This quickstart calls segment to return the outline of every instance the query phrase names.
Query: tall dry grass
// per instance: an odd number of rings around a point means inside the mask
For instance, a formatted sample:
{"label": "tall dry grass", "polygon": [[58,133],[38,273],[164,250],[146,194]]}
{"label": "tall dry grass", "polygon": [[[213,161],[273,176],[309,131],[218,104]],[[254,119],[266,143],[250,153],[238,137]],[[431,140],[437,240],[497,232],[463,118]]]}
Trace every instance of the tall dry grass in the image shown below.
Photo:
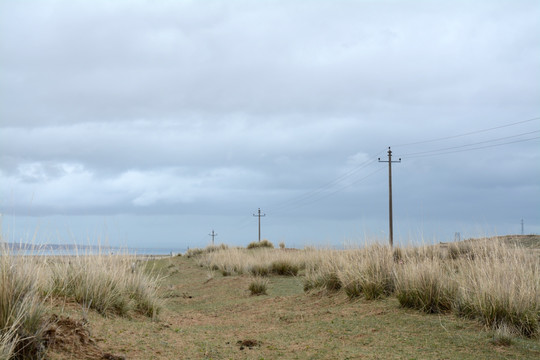
{"label": "tall dry grass", "polygon": [[157,292],[160,279],[137,266],[136,257],[131,255],[111,255],[104,253],[92,255],[63,256],[15,255],[6,248],[0,245],[0,359],[40,359],[45,351],[44,332],[48,324],[47,319],[52,310],[44,299],[51,297],[61,297],[79,303],[84,307],[94,309],[104,315],[116,315],[125,316],[133,312],[140,313],[153,318],[160,312],[162,305]]}
{"label": "tall dry grass", "polygon": [[42,337],[46,325],[45,316],[45,307],[38,291],[39,285],[35,276],[35,264],[27,258],[13,256],[6,247],[0,246],[0,355],[2,359],[40,359],[43,355]]}
{"label": "tall dry grass", "polygon": [[221,271],[223,275],[242,274],[251,274],[255,276],[266,276],[270,274],[285,275],[297,275],[299,271],[305,268],[305,264],[308,257],[304,251],[299,251],[277,250],[264,247],[251,249],[233,248],[225,248],[215,251],[206,252],[202,251],[197,260],[200,265],[215,270]]}
{"label": "tall dry grass", "polygon": [[136,256],[125,254],[106,255],[108,254],[93,254],[61,257],[52,262],[48,268],[48,273],[42,288],[44,292],[56,296],[65,297],[79,303],[85,307],[93,309],[104,315],[112,314],[125,316],[134,311],[150,317],[155,317],[160,312],[161,302],[157,293],[159,281],[157,275],[152,276],[137,267],[137,261]]}
{"label": "tall dry grass", "polygon": [[540,335],[540,265],[539,256],[530,250],[509,245],[500,242],[493,244],[484,242],[474,246],[469,256],[457,260],[459,289],[456,300],[455,309],[457,314],[480,319],[485,325],[493,327],[507,326],[526,336],[531,337]]}
{"label": "tall dry grass", "polygon": [[427,313],[453,312],[458,315],[478,319],[487,326],[495,329],[503,327],[527,337],[540,336],[540,254],[504,242],[491,240],[458,243],[447,246],[421,246],[391,249],[387,246],[375,244],[358,249],[339,250],[319,249],[308,249],[293,251],[285,251],[278,249],[222,249],[202,254],[198,259],[199,264],[215,270],[221,270],[224,275],[237,274],[247,274],[261,276],[279,272],[275,269],[291,266],[304,272],[304,290],[309,291],[322,289],[328,292],[343,291],[351,298],[362,297],[370,300],[394,295],[403,307],[414,308]]}

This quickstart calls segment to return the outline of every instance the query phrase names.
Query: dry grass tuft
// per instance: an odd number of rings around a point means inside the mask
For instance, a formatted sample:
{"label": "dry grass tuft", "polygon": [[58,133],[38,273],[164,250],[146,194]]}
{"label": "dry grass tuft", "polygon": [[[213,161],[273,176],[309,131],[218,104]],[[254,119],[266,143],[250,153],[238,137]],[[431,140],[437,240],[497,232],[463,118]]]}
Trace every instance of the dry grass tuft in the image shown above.
{"label": "dry grass tuft", "polygon": [[256,251],[239,248],[233,248],[204,254],[198,258],[199,265],[212,269],[221,271],[224,276],[235,274],[243,274],[247,273],[257,276],[267,276],[272,273],[281,275],[294,276],[298,274],[301,270],[305,268],[306,253],[302,252],[292,252],[266,248],[260,248]]}
{"label": "dry grass tuft", "polygon": [[458,261],[460,290],[456,302],[456,312],[461,315],[479,319],[487,326],[496,327],[505,325],[528,337],[537,337],[540,333],[540,265],[537,255],[524,249],[506,245],[502,243],[479,243],[474,248],[474,260],[466,259]]}
{"label": "dry grass tuft", "polygon": [[228,249],[228,245],[224,244],[214,246],[210,245],[204,248],[194,248],[188,249],[186,253],[185,252],[185,256],[189,258],[196,257],[209,253]]}
{"label": "dry grass tuft", "polygon": [[372,300],[395,295],[402,306],[416,309],[428,313],[454,312],[461,316],[478,319],[488,327],[508,326],[525,337],[537,337],[540,333],[540,262],[537,253],[500,241],[467,241],[447,246],[424,246],[392,249],[386,246],[376,244],[357,249],[339,250],[309,249],[285,252],[280,249],[260,248],[256,251],[244,249],[225,249],[206,252],[198,257],[199,265],[220,271],[225,275],[248,273],[255,276],[267,276],[271,274],[297,275],[304,270],[304,291],[321,290],[329,292],[344,291],[349,298],[363,297]]}
{"label": "dry grass tuft", "polygon": [[59,259],[52,264],[50,278],[45,288],[45,292],[58,296],[69,298],[84,306],[95,310],[104,315],[111,314],[125,316],[134,311],[150,317],[157,316],[161,308],[160,300],[157,294],[157,285],[160,281],[157,277],[148,275],[146,272],[136,269],[136,257],[128,255],[110,255],[98,254],[96,255],[83,255]]}
{"label": "dry grass tuft", "polygon": [[34,262],[30,258],[11,255],[8,249],[1,247],[0,252],[0,353],[3,358],[34,359],[43,357],[42,335],[46,324],[44,320],[45,307],[39,294]]}
{"label": "dry grass tuft", "polygon": [[249,286],[249,290],[252,296],[253,295],[266,295],[267,293],[268,286],[269,280],[265,278],[259,277],[254,277],[251,282]]}
{"label": "dry grass tuft", "polygon": [[292,262],[293,261],[283,259],[279,259],[272,262],[270,266],[271,268],[271,272],[277,275],[292,276],[296,276],[300,270],[300,266],[299,265]]}
{"label": "dry grass tuft", "polygon": [[273,249],[274,247],[274,246],[269,240],[265,239],[259,242],[250,242],[252,243],[248,244],[247,249],[269,248]]}
{"label": "dry grass tuft", "polygon": [[399,301],[402,306],[417,309],[427,313],[437,313],[446,312],[452,310],[458,288],[457,284],[450,271],[438,260],[429,258],[418,261],[412,259],[400,266],[397,266],[395,271],[396,277],[396,295]]}
{"label": "dry grass tuft", "polygon": [[132,312],[140,313],[153,318],[158,314],[162,306],[157,290],[160,279],[136,268],[136,260],[135,256],[102,254],[81,256],[59,256],[55,257],[32,255],[14,255],[6,248],[0,247],[0,359],[39,359],[45,356],[47,341],[43,336],[48,325],[46,298],[63,297],[95,310],[104,315],[111,314],[125,316]]}
{"label": "dry grass tuft", "polygon": [[306,273],[304,287],[306,291],[319,288],[331,291],[343,290],[350,298],[363,296],[367,299],[375,299],[395,294],[402,306],[418,309],[426,313],[454,312],[459,315],[479,319],[488,327],[508,326],[525,337],[537,337],[540,333],[540,261],[536,253],[499,241],[469,241],[450,245],[447,249],[436,246],[425,246],[391,250],[387,246],[373,245],[360,249],[339,251],[327,250],[312,251],[306,261]]}

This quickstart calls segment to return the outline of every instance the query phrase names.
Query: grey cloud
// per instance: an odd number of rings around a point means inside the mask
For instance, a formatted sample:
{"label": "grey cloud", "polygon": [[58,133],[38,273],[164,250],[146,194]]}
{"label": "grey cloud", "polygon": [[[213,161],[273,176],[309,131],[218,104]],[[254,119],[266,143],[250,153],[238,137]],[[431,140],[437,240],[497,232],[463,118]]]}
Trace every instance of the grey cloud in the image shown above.
{"label": "grey cloud", "polygon": [[[72,2],[68,1],[0,2],[0,210],[23,214],[30,204],[34,215],[143,214],[187,214],[219,217],[226,228],[228,216],[249,213],[246,208],[264,206],[273,217],[318,217],[339,228],[339,219],[346,219],[347,233],[357,232],[352,219],[361,216],[375,227],[385,223],[387,180],[384,165],[376,163],[355,171],[367,159],[384,158],[387,145],[405,161],[395,168],[396,215],[414,224],[424,217],[442,223],[441,217],[457,222],[497,221],[534,212],[539,197],[537,141],[429,158],[411,158],[407,154],[486,140],[538,129],[538,121],[457,139],[413,145],[404,144],[469,132],[538,116],[540,92],[540,7],[537,1],[490,2],[364,1],[192,2],[188,1]],[[317,188],[306,201],[286,202]],[[273,229],[287,229],[286,221]],[[320,225],[315,232],[330,233]]]}
{"label": "grey cloud", "polygon": [[[383,11],[397,6],[392,2],[380,8],[364,2],[341,5],[295,3],[288,5],[269,4],[258,7],[241,2],[234,4],[195,5],[186,3],[172,4],[168,10],[140,5],[86,5],[83,12],[78,6],[58,6],[41,13],[33,8],[21,7],[35,17],[40,30],[29,34],[26,45],[13,40],[4,45],[2,61],[8,70],[4,80],[26,93],[26,101],[35,104],[24,119],[15,109],[3,110],[18,123],[97,121],[113,119],[178,117],[193,111],[205,113],[244,112],[259,114],[300,112],[319,113],[378,110],[387,103],[404,106],[425,105],[444,107],[469,106],[469,99],[504,102],[518,90],[529,90],[520,98],[525,106],[532,106],[539,89],[537,85],[525,89],[514,86],[528,82],[515,80],[532,75],[515,70],[523,65],[538,74],[529,59],[539,58],[537,52],[518,54],[515,43],[524,30],[530,42],[539,40],[531,31],[537,29],[535,18],[521,2],[514,18],[501,18],[507,7],[495,5],[493,18],[471,13],[464,3],[448,12],[443,20],[435,16],[441,9],[431,6],[426,13],[417,12],[416,6],[399,5],[399,13]],[[8,20],[7,31],[27,28]],[[22,20],[34,21],[32,16]]]}

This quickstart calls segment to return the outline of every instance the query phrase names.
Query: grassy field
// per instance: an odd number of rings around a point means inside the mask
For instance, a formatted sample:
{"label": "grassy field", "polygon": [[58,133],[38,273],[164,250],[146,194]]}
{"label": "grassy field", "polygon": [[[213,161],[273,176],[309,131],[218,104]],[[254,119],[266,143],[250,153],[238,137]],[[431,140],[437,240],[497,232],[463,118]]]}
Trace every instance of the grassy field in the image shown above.
{"label": "grassy field", "polygon": [[[369,264],[363,252],[337,252],[329,256],[330,250],[232,249],[222,248],[212,252],[203,252],[191,257],[172,257],[138,264],[136,271],[130,271],[132,264],[124,260],[115,273],[125,271],[127,279],[138,278],[144,288],[148,281],[160,283],[154,297],[149,295],[150,306],[137,305],[133,300],[135,292],[128,292],[127,305],[115,305],[109,310],[91,306],[90,301],[77,302],[71,293],[52,296],[53,290],[40,290],[46,295],[40,304],[49,321],[43,332],[44,339],[51,339],[42,357],[53,359],[358,359],[536,359],[540,357],[540,343],[537,335],[529,337],[486,324],[477,317],[464,317],[452,311],[428,313],[404,306],[393,291],[368,301],[362,292],[353,297],[345,291],[346,279],[353,279],[354,273],[346,272],[348,259]],[[345,270],[337,275],[340,287],[334,290],[321,286],[306,286],[313,278],[334,265]],[[444,254],[455,264],[466,264],[471,254],[464,248],[450,250],[446,247]],[[267,294],[256,296],[249,289],[253,282],[262,279]],[[277,260],[287,263],[298,263],[288,275],[277,275],[283,268]],[[391,263],[408,265],[405,253]],[[533,248],[539,241],[527,238]],[[69,283],[55,289],[70,289]],[[379,255],[384,257],[386,253],[381,247]],[[101,262],[100,267],[112,267]]]}

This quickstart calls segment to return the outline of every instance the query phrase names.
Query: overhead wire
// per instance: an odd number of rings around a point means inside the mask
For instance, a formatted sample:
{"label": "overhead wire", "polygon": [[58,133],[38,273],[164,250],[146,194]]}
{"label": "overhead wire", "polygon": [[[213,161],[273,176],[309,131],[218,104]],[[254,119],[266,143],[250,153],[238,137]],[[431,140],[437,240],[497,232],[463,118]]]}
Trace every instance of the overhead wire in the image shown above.
{"label": "overhead wire", "polygon": [[497,126],[473,131],[449,136],[432,139],[426,140],[407,143],[392,145],[392,147],[403,147],[408,146],[428,143],[457,138],[490,131],[504,128],[522,124],[534,121],[540,120],[540,117],[530,118],[525,120],[519,121]]}
{"label": "overhead wire", "polygon": [[333,195],[355,185],[370,177],[379,172],[385,168],[385,166],[381,166],[381,167],[363,177],[341,187],[331,192],[323,194],[318,197],[304,202],[298,203],[285,209],[289,210],[293,210],[313,203],[317,202]]}
{"label": "overhead wire", "polygon": [[[424,154],[431,154],[435,152],[439,152],[442,151],[459,149],[487,143],[495,142],[512,138],[520,137],[525,135],[529,135],[537,133],[540,133],[540,130],[532,131],[513,135],[477,142],[460,145],[456,146],[448,147],[426,151],[417,152],[411,153],[400,154],[401,157],[411,157]],[[532,140],[536,138],[531,138]],[[513,143],[512,141],[508,143]],[[465,151],[469,149],[463,150]]]}
{"label": "overhead wire", "polygon": [[[370,165],[377,161],[376,157],[385,151],[383,150],[369,157],[369,159],[352,169],[331,181],[319,187],[280,203],[273,207],[274,211],[280,211],[290,207],[292,207],[296,204],[308,201],[312,198],[316,197],[324,193],[332,188],[341,184],[345,181],[351,178]],[[336,192],[340,191],[339,189],[349,187],[348,185],[340,185],[340,186]],[[327,196],[323,196],[323,198]]]}
{"label": "overhead wire", "polygon": [[466,149],[450,151],[442,152],[438,152],[432,151],[423,155],[412,155],[407,157],[410,158],[427,157],[463,152],[489,148],[501,146],[511,144],[525,142],[540,139],[540,136],[536,137],[535,137],[523,139],[507,142],[502,143],[483,146]]}
{"label": "overhead wire", "polygon": [[[344,184],[345,181],[350,179],[356,175],[362,170],[376,162],[377,156],[384,152],[385,148],[363,163],[343,174],[333,180],[307,192],[277,204],[278,205],[270,208],[271,211],[276,211],[281,212],[285,210],[291,210],[317,202],[355,185],[379,172],[385,168],[384,166],[379,167],[378,169],[360,178],[348,183]],[[401,157],[413,158],[434,156],[476,150],[530,141],[540,139],[540,136],[495,144],[473,147],[476,145],[480,145],[537,133],[540,131],[531,131],[523,133],[477,142],[427,151],[401,154]],[[540,120],[540,116],[528,119],[497,126],[463,133],[454,135],[425,140],[393,145],[393,147],[404,147],[454,139],[481,133],[505,128]],[[236,232],[248,226],[251,222],[251,218],[244,218],[232,232]]]}

